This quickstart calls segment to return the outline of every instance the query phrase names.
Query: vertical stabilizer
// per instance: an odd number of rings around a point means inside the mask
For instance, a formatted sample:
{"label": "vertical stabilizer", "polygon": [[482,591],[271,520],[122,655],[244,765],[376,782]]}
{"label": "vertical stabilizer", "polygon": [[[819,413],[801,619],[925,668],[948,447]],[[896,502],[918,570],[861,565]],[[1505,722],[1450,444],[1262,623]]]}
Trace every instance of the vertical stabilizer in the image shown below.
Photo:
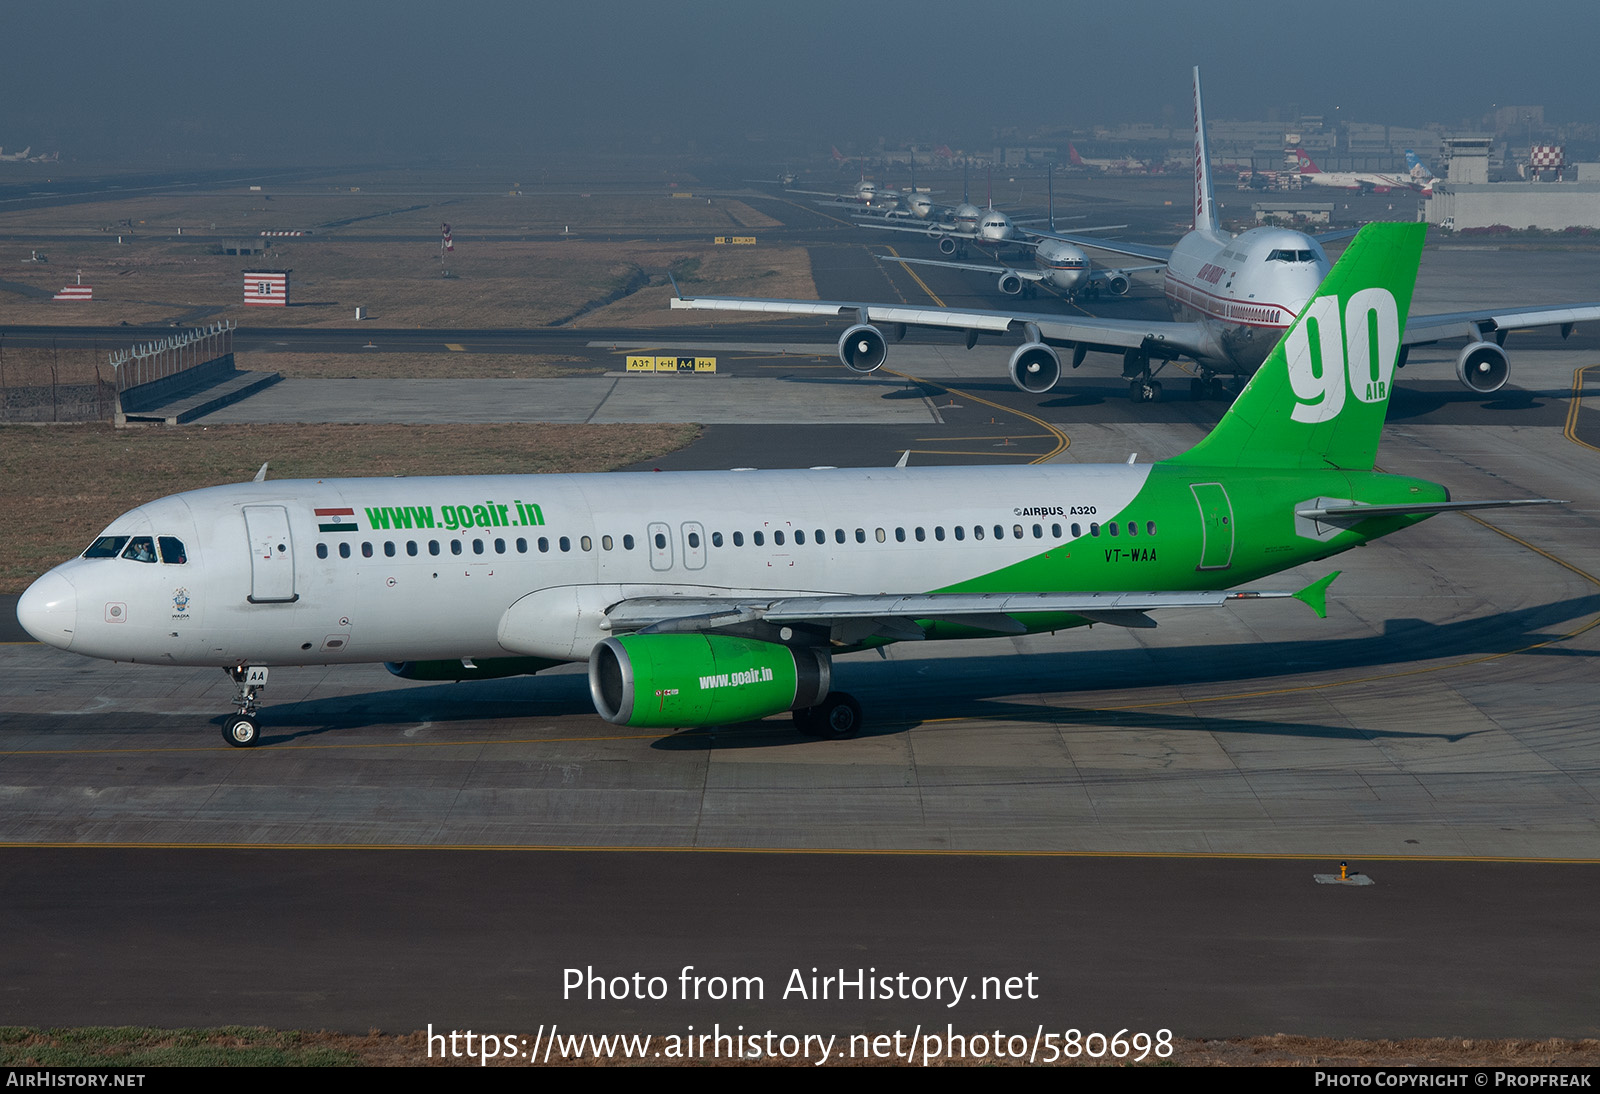
{"label": "vertical stabilizer", "polygon": [[1218,230],[1212,187],[1210,161],[1203,109],[1200,79],[1200,70],[1197,65],[1193,71],[1195,185],[1194,220],[1193,229],[1198,232],[1212,232]]}
{"label": "vertical stabilizer", "polygon": [[1383,223],[1363,227],[1283,337],[1212,432],[1195,447],[1167,462],[1218,467],[1372,470],[1389,399],[1406,316],[1409,311],[1426,230],[1422,223]]}

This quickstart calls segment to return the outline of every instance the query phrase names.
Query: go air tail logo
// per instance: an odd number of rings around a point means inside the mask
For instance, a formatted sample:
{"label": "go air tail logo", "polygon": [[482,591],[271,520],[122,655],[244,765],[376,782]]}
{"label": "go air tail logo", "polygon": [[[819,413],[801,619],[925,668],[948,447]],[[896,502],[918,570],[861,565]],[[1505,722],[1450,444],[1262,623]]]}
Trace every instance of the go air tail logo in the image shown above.
{"label": "go air tail logo", "polygon": [[1360,403],[1381,403],[1388,397],[1400,341],[1397,305],[1391,292],[1379,286],[1353,292],[1341,315],[1337,296],[1324,296],[1314,299],[1285,339],[1289,378],[1298,402],[1290,416],[1296,421],[1312,425],[1338,417],[1345,404],[1347,389]]}

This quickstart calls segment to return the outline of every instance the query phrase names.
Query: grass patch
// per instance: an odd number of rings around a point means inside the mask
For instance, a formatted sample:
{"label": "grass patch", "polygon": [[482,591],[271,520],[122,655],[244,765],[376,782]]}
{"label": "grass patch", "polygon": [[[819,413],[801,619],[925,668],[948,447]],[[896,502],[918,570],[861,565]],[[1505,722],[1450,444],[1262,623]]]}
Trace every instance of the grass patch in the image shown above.
{"label": "grass patch", "polygon": [[0,1026],[0,1067],[115,1067],[120,1068],[190,1066],[310,1067],[353,1066],[363,1063],[359,1052],[317,1035],[243,1027],[166,1030],[137,1027],[91,1027],[76,1029],[36,1029]]}
{"label": "grass patch", "polygon": [[0,510],[5,516],[0,537],[0,593],[19,593],[39,574],[80,552],[113,518],[147,500],[213,485],[249,481],[263,462],[269,462],[271,479],[417,475],[570,473],[610,471],[678,449],[697,439],[698,427],[690,425],[582,425],[560,424],[451,425],[250,425],[115,430],[106,424],[46,427],[0,426]]}

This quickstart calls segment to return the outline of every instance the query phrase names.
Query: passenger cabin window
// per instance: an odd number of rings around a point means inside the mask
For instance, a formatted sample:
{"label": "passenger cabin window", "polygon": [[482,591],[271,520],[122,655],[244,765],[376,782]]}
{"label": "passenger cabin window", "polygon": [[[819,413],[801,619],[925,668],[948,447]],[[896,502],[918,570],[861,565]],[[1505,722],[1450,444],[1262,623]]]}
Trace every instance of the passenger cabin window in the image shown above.
{"label": "passenger cabin window", "polygon": [[316,556],[320,559],[327,559],[329,554],[327,544],[323,543],[318,543],[316,546]]}

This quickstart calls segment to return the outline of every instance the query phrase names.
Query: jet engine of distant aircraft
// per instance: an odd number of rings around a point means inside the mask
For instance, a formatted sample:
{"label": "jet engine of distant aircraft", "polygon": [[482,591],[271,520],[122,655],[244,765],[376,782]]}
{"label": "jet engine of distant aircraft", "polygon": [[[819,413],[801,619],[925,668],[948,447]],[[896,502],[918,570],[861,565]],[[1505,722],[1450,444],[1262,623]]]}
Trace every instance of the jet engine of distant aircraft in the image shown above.
{"label": "jet engine of distant aircraft", "polygon": [[846,367],[857,373],[871,373],[884,364],[887,354],[887,345],[883,334],[875,327],[865,324],[858,324],[846,330],[839,340],[838,346],[839,358]]}
{"label": "jet engine of distant aircraft", "polygon": [[1502,347],[1493,342],[1481,341],[1467,344],[1458,356],[1456,363],[1456,371],[1459,380],[1470,389],[1481,394],[1489,394],[1499,391],[1506,383],[1509,376],[1508,356]]}
{"label": "jet engine of distant aircraft", "polygon": [[1059,357],[1051,347],[1040,342],[1030,342],[1020,346],[1013,354],[1008,365],[1010,377],[1015,386],[1024,391],[1035,394],[1042,394],[1052,389],[1061,376],[1061,367]]}
{"label": "jet engine of distant aircraft", "polygon": [[1026,282],[1017,272],[1008,270],[1000,276],[997,286],[1000,291],[1009,295],[1017,295],[1023,292]]}

